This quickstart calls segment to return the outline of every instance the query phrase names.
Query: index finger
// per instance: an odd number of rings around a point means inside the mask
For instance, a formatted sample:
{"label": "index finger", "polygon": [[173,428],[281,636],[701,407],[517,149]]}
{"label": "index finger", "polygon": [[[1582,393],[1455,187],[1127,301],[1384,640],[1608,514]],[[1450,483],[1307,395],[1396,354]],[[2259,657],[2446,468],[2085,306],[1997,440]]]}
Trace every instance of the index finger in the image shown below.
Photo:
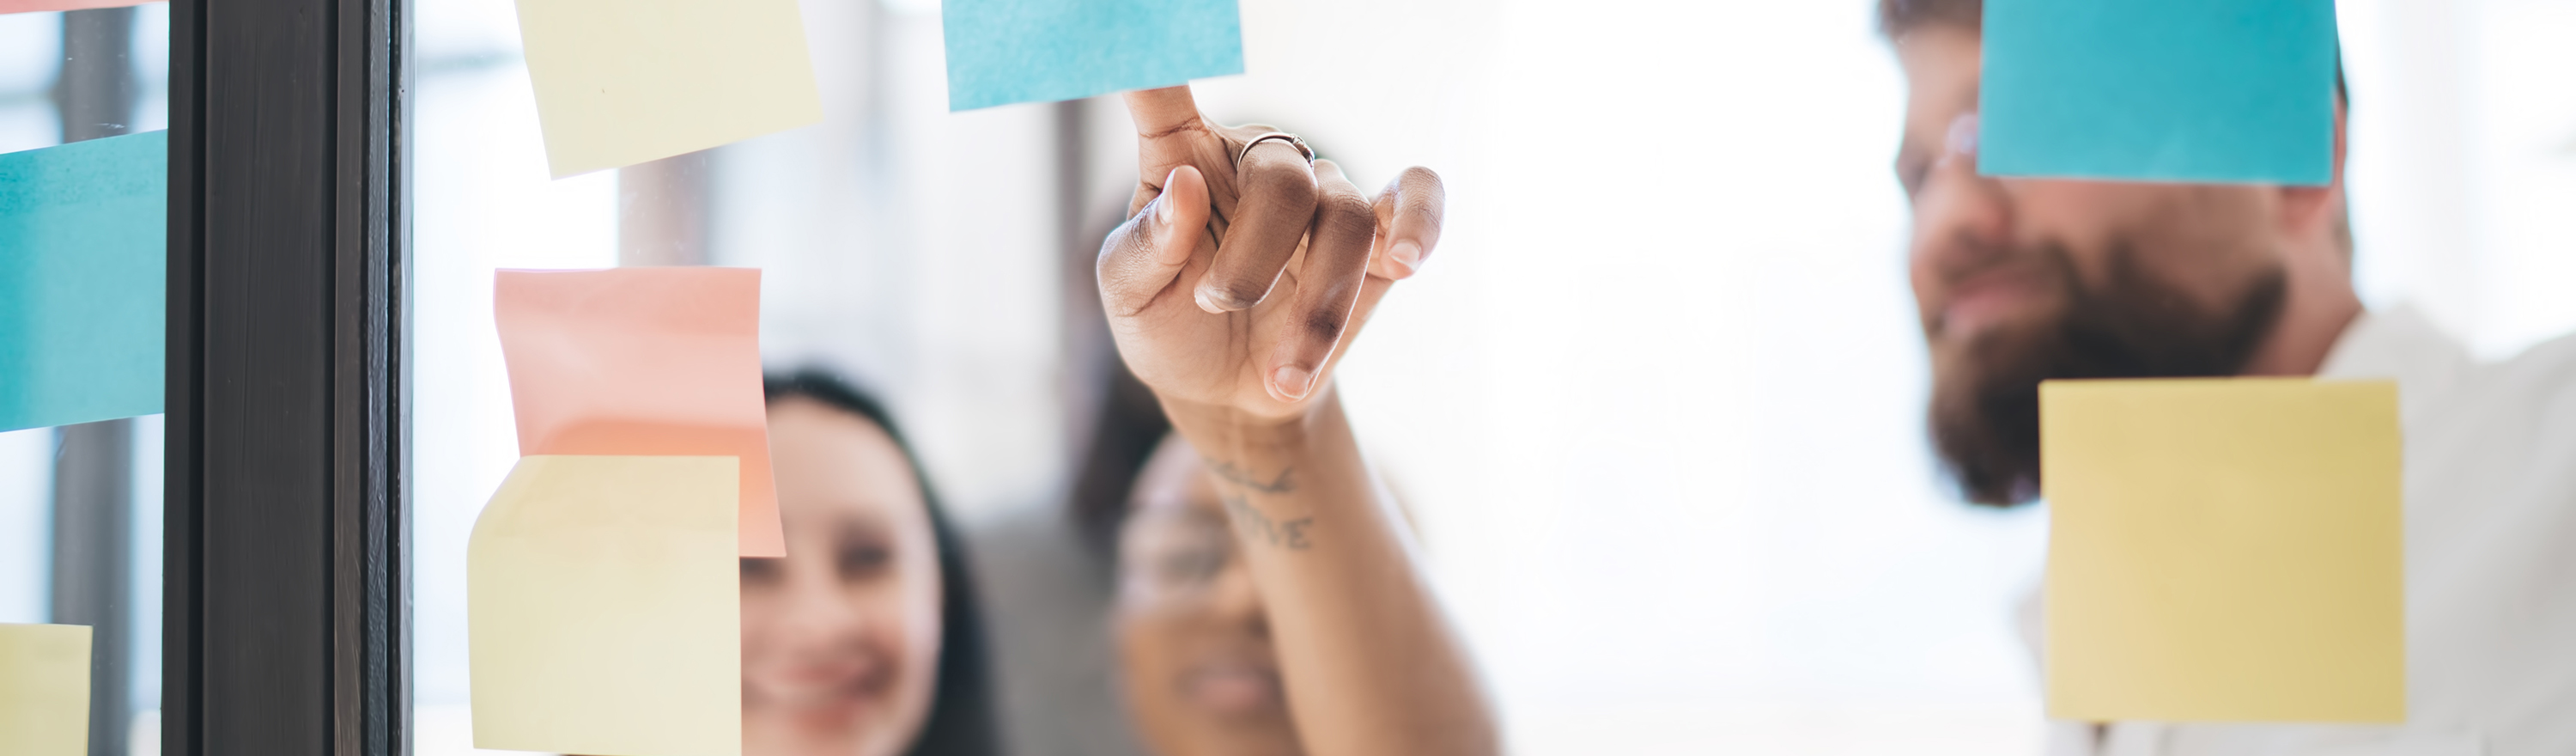
{"label": "index finger", "polygon": [[1199,113],[1189,86],[1184,85],[1126,92],[1123,97],[1140,136],[1151,137],[1166,135],[1199,125]]}

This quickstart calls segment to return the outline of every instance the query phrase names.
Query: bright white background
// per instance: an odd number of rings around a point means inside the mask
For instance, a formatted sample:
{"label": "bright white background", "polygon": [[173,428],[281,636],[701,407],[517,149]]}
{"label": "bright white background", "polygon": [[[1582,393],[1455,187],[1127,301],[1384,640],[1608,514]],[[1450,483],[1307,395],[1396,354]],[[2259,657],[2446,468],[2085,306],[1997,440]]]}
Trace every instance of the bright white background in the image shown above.
{"label": "bright white background", "polygon": [[[1944,496],[1921,438],[1925,373],[1900,268],[1905,206],[1888,170],[1901,102],[1898,72],[1871,30],[1870,2],[1244,2],[1250,74],[1201,83],[1202,102],[1221,119],[1276,122],[1309,135],[1371,187],[1411,162],[1441,169],[1452,193],[1447,237],[1424,276],[1399,288],[1347,361],[1342,383],[1374,452],[1413,501],[1440,584],[1483,658],[1522,753],[2033,754],[2038,707],[2032,669],[2008,623],[2010,607],[2036,580],[2045,513],[1976,511]],[[946,114],[935,4],[804,0],[828,121],[719,152],[717,262],[766,268],[765,343],[773,364],[835,364],[885,391],[922,443],[934,476],[972,521],[1053,504],[1067,455],[1049,122],[1043,105]],[[2493,357],[2576,326],[2576,45],[2576,5],[2548,0],[2351,0],[2341,9],[2354,102],[2351,169],[2362,287],[2374,307],[2412,300]],[[425,0],[420,6],[416,221],[417,691],[424,756],[465,750],[462,549],[473,516],[516,455],[488,299],[491,268],[603,266],[614,263],[614,179],[606,173],[549,182],[508,0]],[[1095,106],[1089,204],[1116,204],[1133,164],[1122,110]],[[0,139],[16,112],[0,93]]]}

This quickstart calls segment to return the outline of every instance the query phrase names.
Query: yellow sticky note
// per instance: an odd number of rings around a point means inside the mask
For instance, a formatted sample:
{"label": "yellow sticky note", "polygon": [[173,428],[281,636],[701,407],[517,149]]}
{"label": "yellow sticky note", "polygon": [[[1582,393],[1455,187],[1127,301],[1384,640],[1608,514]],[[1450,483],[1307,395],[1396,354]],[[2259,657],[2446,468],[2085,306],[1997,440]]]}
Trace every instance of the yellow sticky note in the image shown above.
{"label": "yellow sticky note", "polygon": [[733,457],[533,455],[521,458],[477,520],[468,545],[468,612],[472,715],[476,748],[619,756],[738,756],[740,749],[740,656],[736,516],[738,461]]}
{"label": "yellow sticky note", "polygon": [[517,0],[526,64],[531,76],[552,175],[558,178],[668,157],[819,122],[823,113],[796,0]]}
{"label": "yellow sticky note", "polygon": [[0,624],[0,753],[15,756],[87,756],[88,746],[92,630],[88,625]]}
{"label": "yellow sticky note", "polygon": [[2040,389],[2043,493],[2053,511],[2044,600],[2046,698],[2050,717],[2071,720],[2398,722],[2405,718],[2401,484],[2402,462],[2396,386],[2392,382],[2289,379],[2160,379],[2045,382]]}

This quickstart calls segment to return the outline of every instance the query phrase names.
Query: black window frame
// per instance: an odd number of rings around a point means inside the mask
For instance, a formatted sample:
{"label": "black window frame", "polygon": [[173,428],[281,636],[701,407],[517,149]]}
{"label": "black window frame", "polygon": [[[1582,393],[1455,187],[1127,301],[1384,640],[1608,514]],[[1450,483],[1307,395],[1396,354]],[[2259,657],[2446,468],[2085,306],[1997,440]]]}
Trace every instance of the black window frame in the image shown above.
{"label": "black window frame", "polygon": [[399,755],[410,751],[406,316],[408,289],[406,5],[402,0],[171,0],[167,354],[162,752],[176,756]]}

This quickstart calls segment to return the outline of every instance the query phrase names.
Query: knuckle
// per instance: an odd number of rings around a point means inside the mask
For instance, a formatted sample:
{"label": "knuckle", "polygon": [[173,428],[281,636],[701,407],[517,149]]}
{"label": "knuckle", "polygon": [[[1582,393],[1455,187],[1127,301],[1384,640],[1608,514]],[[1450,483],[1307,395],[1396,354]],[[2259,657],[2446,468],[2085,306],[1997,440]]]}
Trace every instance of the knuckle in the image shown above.
{"label": "knuckle", "polygon": [[1410,166],[1401,173],[1399,180],[1410,190],[1416,189],[1436,192],[1444,189],[1442,181],[1436,172],[1424,166]]}
{"label": "knuckle", "polygon": [[1336,342],[1347,324],[1342,312],[1333,308],[1327,307],[1314,310],[1305,317],[1302,326],[1307,336],[1324,343]]}
{"label": "knuckle", "polygon": [[1325,235],[1337,238],[1367,238],[1376,232],[1376,215],[1370,204],[1355,193],[1334,192],[1322,198],[1316,217],[1317,228]]}
{"label": "knuckle", "polygon": [[1347,217],[1372,215],[1373,211],[1367,200],[1355,191],[1337,190],[1324,193],[1319,199],[1319,211],[1326,215]]}
{"label": "knuckle", "polygon": [[1136,248],[1146,215],[1140,213],[1115,228],[1104,238],[1096,260],[1096,270],[1104,275],[1112,271],[1119,258]]}
{"label": "knuckle", "polygon": [[1324,158],[1318,158],[1310,162],[1310,168],[1320,186],[1327,192],[1334,191],[1350,183],[1344,170],[1334,161]]}
{"label": "knuckle", "polygon": [[1230,300],[1231,304],[1243,307],[1248,307],[1258,303],[1268,294],[1272,282],[1249,276],[1235,276],[1217,282],[1217,293]]}
{"label": "knuckle", "polygon": [[1398,205],[1396,214],[1400,218],[1408,217],[1436,230],[1443,225],[1444,210],[1442,204],[1436,201],[1418,200],[1408,197]]}
{"label": "knuckle", "polygon": [[1256,162],[1246,179],[1263,194],[1289,204],[1311,206],[1317,195],[1317,185],[1314,175],[1301,160],[1263,160]]}

